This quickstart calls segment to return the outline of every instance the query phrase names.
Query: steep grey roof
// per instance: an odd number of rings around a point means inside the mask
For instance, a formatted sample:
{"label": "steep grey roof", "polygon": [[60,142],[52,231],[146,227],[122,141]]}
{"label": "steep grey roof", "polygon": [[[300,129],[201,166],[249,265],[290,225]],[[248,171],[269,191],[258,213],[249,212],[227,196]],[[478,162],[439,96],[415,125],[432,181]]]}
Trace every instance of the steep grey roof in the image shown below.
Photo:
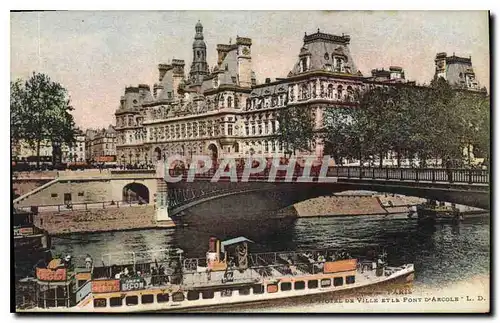
{"label": "steep grey roof", "polygon": [[[338,36],[326,34],[318,32],[318,33],[311,35],[305,37],[304,45],[301,49],[299,56],[310,55],[310,64],[309,71],[326,70],[325,65],[329,64],[333,66],[333,56],[341,56],[346,58],[346,64],[350,69],[351,74],[355,74],[358,70],[351,55],[349,47],[349,36]],[[292,74],[296,74],[300,73],[300,57],[292,70]]]}
{"label": "steep grey roof", "polygon": [[474,74],[474,72],[471,64],[462,63],[456,62],[448,62],[446,65],[446,75],[448,82],[452,85],[460,87],[467,87],[466,79],[465,74]]}
{"label": "steep grey roof", "polygon": [[174,93],[173,82],[173,71],[174,70],[170,69],[165,74],[160,83],[163,88],[159,93],[157,97],[158,102],[159,101],[166,100],[170,99],[168,97],[168,92]]}
{"label": "steep grey roof", "polygon": [[[219,83],[220,85],[227,84],[232,84],[237,85],[237,76],[238,72],[237,57],[237,53],[236,49],[229,51],[219,67]],[[232,80],[234,76],[236,82]]]}

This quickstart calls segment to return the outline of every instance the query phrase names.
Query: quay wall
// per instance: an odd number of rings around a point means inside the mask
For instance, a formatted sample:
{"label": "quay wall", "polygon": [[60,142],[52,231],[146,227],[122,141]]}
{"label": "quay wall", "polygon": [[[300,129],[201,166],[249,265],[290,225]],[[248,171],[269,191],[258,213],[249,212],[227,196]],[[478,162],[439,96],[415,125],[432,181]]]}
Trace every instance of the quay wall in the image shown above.
{"label": "quay wall", "polygon": [[[59,205],[64,204],[64,194],[71,194],[71,199],[72,203],[87,203],[109,201],[113,199],[111,186],[109,180],[101,180],[97,181],[79,181],[57,182],[42,190],[34,194],[29,196],[15,205],[17,206],[48,205]],[[114,200],[121,200],[121,195],[119,198]]]}
{"label": "quay wall", "polygon": [[[409,211],[407,205],[419,203],[421,199],[412,197],[383,195],[383,200],[380,195],[336,195],[332,196],[325,196],[311,199],[297,203],[280,211],[280,213],[288,215],[294,215],[298,217],[320,217],[374,215],[382,215],[398,213],[405,213]],[[389,206],[389,201],[392,201],[392,206]]]}
{"label": "quay wall", "polygon": [[50,181],[50,179],[39,179],[35,180],[31,179],[13,179],[12,183],[12,187],[15,195],[21,196],[28,193]]}
{"label": "quay wall", "polygon": [[[133,183],[144,185],[147,189],[148,193],[149,203],[152,204],[154,200],[157,188],[157,181],[155,178],[137,179],[124,177],[112,178],[107,178],[84,179],[80,178],[61,178],[56,182],[32,194],[21,200],[16,202],[15,207],[43,206],[50,205],[61,205],[65,204],[65,194],[70,194],[71,204],[88,203],[94,203],[114,201],[116,202],[125,200],[123,191],[126,185]],[[33,189],[25,193],[33,192]]]}
{"label": "quay wall", "polygon": [[296,217],[338,216],[351,216],[364,215],[387,214],[387,212],[382,206],[376,198],[369,196],[325,196],[311,199],[297,203],[281,212],[296,213]]}
{"label": "quay wall", "polygon": [[[54,212],[47,212],[41,213],[35,216],[35,225],[48,231],[50,235],[55,235],[82,232],[99,232],[125,230],[151,228],[156,227],[154,206],[150,205],[143,205],[124,208],[116,208],[96,209]],[[168,223],[162,223],[162,227],[174,226],[173,222]]]}

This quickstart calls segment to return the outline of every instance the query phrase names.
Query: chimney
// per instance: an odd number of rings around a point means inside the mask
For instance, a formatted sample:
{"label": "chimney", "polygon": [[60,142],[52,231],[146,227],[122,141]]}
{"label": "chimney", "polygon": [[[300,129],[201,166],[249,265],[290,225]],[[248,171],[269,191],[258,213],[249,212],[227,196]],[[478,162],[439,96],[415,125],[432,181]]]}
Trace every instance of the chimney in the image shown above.
{"label": "chimney", "polygon": [[271,79],[270,78],[266,78],[265,81],[266,85],[267,84],[271,83]]}

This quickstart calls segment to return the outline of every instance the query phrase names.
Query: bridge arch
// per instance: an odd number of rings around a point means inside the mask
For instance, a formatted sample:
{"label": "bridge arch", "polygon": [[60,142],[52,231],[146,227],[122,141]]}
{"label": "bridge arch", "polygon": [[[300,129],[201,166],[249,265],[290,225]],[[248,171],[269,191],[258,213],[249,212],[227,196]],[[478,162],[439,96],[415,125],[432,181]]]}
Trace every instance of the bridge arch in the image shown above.
{"label": "bridge arch", "polygon": [[208,183],[195,182],[189,183],[189,187],[182,183],[173,184],[169,193],[170,207],[169,216],[195,215],[196,219],[212,213],[218,213],[222,210],[231,210],[232,217],[238,215],[244,218],[248,217],[263,216],[267,213],[276,211],[302,201],[321,196],[325,196],[344,191],[359,190],[392,193],[432,199],[482,208],[489,209],[489,197],[487,192],[459,187],[451,188],[447,185],[434,184],[434,187],[405,185],[388,183],[383,184],[375,183],[349,183],[345,182],[331,183],[269,183],[259,182],[237,183]]}
{"label": "bridge arch", "polygon": [[130,203],[149,204],[150,200],[150,194],[149,190],[147,186],[140,183],[134,182],[128,184],[123,187],[122,194],[122,201]]}

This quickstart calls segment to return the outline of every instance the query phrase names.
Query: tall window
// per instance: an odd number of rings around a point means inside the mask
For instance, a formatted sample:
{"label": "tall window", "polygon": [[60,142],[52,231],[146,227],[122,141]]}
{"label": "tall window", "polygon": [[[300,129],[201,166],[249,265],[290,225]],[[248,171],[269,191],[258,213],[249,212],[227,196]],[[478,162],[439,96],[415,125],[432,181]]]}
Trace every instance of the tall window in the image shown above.
{"label": "tall window", "polygon": [[342,100],[343,98],[343,89],[342,85],[339,85],[337,88],[337,98],[338,100]]}
{"label": "tall window", "polygon": [[301,89],[302,91],[302,99],[308,99],[309,95],[309,91],[308,86],[307,84],[303,84]]}
{"label": "tall window", "polygon": [[265,122],[264,125],[264,134],[268,134],[269,130],[269,127],[268,122]]}
{"label": "tall window", "polygon": [[198,137],[198,123],[194,122],[196,123],[193,123],[193,137],[196,137],[194,138]]}
{"label": "tall window", "polygon": [[249,133],[249,125],[247,122],[245,125],[245,135],[247,135],[248,137]]}
{"label": "tall window", "polygon": [[228,108],[232,108],[232,98],[230,95],[227,100],[227,106]]}
{"label": "tall window", "polygon": [[265,141],[264,144],[264,151],[267,153],[269,149],[269,145],[268,141]]}
{"label": "tall window", "polygon": [[232,124],[228,124],[228,136],[232,136],[233,134],[233,126]]}
{"label": "tall window", "polygon": [[307,65],[307,58],[305,57],[301,59],[301,62],[302,72],[304,72],[308,70]]}
{"label": "tall window", "polygon": [[335,60],[335,71],[337,72],[341,72],[343,65],[343,59],[340,57],[336,57]]}
{"label": "tall window", "polygon": [[329,98],[333,98],[333,84],[329,84],[327,89],[328,97]]}
{"label": "tall window", "polygon": [[252,123],[252,133],[250,134],[255,135],[256,134],[255,129],[255,125],[256,124]]}
{"label": "tall window", "polygon": [[347,100],[348,102],[352,102],[354,99],[354,92],[351,86],[348,86],[347,89]]}
{"label": "tall window", "polygon": [[261,135],[262,133],[262,125],[260,122],[258,125],[258,134]]}

